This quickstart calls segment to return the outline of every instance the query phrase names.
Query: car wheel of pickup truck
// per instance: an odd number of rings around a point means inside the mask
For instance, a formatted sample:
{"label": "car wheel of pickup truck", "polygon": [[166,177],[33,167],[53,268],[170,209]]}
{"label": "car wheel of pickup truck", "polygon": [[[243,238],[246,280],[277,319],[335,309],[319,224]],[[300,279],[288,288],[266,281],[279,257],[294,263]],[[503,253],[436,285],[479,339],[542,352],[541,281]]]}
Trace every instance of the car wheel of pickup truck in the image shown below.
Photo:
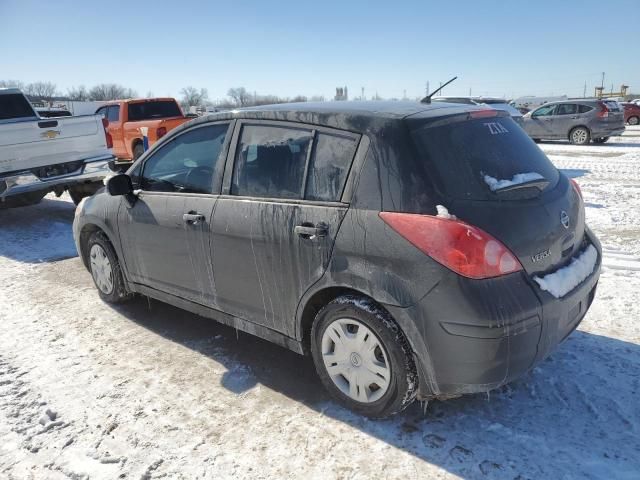
{"label": "car wheel of pickup truck", "polygon": [[134,147],[133,152],[133,161],[137,160],[144,152],[144,148],[142,144],[141,143],[137,143]]}
{"label": "car wheel of pickup truck", "polygon": [[416,369],[411,349],[405,336],[398,326],[383,309],[367,298],[347,295],[333,300],[317,314],[312,330],[311,346],[314,362],[321,381],[334,398],[348,408],[369,417],[381,418],[401,411],[414,401],[418,383]]}
{"label": "car wheel of pickup truck", "polygon": [[92,276],[100,297],[106,302],[111,303],[121,303],[131,298],[132,294],[126,289],[122,272],[118,258],[111,244],[105,234],[100,231],[96,231],[88,240],[85,251],[88,256],[88,262]]}
{"label": "car wheel of pickup truck", "polygon": [[40,191],[36,192],[31,192],[13,196],[11,196],[3,200],[0,200],[0,209],[4,209],[22,207],[34,205],[39,203],[44,197],[48,193],[45,191]]}

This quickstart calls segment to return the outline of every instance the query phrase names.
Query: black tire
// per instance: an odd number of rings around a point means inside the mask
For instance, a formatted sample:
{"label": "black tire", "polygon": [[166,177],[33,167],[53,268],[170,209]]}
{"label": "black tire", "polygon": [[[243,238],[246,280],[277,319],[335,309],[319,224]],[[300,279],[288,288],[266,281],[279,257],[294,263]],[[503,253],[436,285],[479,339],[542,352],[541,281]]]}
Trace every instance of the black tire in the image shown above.
{"label": "black tire", "polygon": [[[133,294],[127,291],[119,260],[110,242],[106,236],[102,231],[97,231],[90,236],[84,249],[85,254],[87,257],[87,264],[91,273],[95,285],[102,300],[108,303],[122,303],[132,298]],[[92,254],[94,246],[101,248],[109,262],[111,271],[111,278],[112,288],[108,289],[102,288],[99,284],[96,273],[93,272],[96,267],[93,261]]]}
{"label": "black tire", "polygon": [[636,116],[632,116],[628,118],[627,123],[634,126],[640,124],[640,117]]}
{"label": "black tire", "polygon": [[590,143],[591,138],[589,129],[585,127],[574,127],[569,134],[569,140],[572,144],[579,145],[586,145]]}
{"label": "black tire", "polygon": [[[413,402],[417,393],[418,381],[412,350],[404,334],[388,313],[370,299],[351,295],[346,295],[333,300],[318,312],[314,321],[311,334],[311,349],[317,372],[324,386],[337,401],[346,407],[362,415],[373,418],[383,418],[400,412]],[[327,328],[337,320],[354,320],[367,327],[384,350],[390,371],[387,389],[379,399],[371,402],[363,402],[355,400],[340,390],[329,374],[324,362],[322,338]],[[349,369],[364,366],[363,362],[349,365]]]}
{"label": "black tire", "polygon": [[602,144],[607,142],[608,141],[610,137],[599,137],[601,138],[597,138],[593,139],[593,142],[598,144]]}
{"label": "black tire", "polygon": [[133,161],[137,160],[144,152],[144,148],[142,143],[136,143],[133,149]]}
{"label": "black tire", "polygon": [[10,196],[3,200],[0,200],[0,209],[5,209],[23,207],[34,205],[40,203],[41,201],[48,192],[46,191],[38,191],[34,192],[30,192],[18,195]]}

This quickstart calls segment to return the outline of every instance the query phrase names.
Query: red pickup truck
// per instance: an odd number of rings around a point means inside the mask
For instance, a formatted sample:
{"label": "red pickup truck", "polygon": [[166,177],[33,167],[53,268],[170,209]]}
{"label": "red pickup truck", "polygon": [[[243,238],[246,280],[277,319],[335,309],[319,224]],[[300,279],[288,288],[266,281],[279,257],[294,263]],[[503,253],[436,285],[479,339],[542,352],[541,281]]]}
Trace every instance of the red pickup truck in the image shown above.
{"label": "red pickup truck", "polygon": [[111,137],[113,145],[113,154],[121,161],[132,161],[137,159],[144,151],[142,138],[141,127],[148,127],[148,140],[150,146],[172,129],[191,119],[185,116],[174,98],[148,98],[110,101],[99,108],[96,112],[108,120],[108,124],[106,128],[107,135]]}

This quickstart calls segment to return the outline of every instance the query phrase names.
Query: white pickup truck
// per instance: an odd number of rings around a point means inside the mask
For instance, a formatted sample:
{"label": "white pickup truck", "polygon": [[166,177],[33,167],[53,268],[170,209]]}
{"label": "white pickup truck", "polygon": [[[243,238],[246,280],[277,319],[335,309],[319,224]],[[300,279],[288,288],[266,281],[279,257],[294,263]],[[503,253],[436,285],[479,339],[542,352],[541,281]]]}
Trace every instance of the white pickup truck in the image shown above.
{"label": "white pickup truck", "polygon": [[109,163],[114,159],[102,119],[99,115],[53,118],[40,118],[20,90],[13,88],[0,88],[0,208],[29,205],[39,202],[46,194],[53,191],[59,196],[67,189],[74,202],[78,203],[83,197],[93,194],[102,185],[102,179],[110,173]]}

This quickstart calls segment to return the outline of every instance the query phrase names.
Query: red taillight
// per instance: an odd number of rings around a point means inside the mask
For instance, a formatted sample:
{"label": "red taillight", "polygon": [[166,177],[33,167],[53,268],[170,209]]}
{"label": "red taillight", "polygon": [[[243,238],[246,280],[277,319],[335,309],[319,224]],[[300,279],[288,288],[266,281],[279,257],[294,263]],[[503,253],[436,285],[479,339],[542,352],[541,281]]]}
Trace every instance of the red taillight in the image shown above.
{"label": "red taillight", "polygon": [[160,127],[156,129],[156,138],[159,139],[165,135],[166,135],[167,131],[166,127]]}
{"label": "red taillight", "polygon": [[421,251],[446,267],[463,276],[475,279],[481,279],[495,277],[515,272],[521,270],[522,266],[515,256],[500,242],[484,231],[461,221],[426,215],[389,212],[380,212],[379,217],[392,228]]}
{"label": "red taillight", "polygon": [[600,118],[607,118],[609,113],[609,109],[608,108],[604,102],[598,102],[599,106],[600,106],[600,110],[597,115]]}
{"label": "red taillight", "polygon": [[494,109],[487,109],[483,110],[479,110],[471,111],[470,113],[470,117],[474,119],[479,118],[483,118],[494,117],[497,115],[498,111]]}
{"label": "red taillight", "polygon": [[576,181],[575,179],[571,178],[570,180],[572,184],[574,189],[577,193],[579,196],[582,201],[583,199],[583,197],[580,186],[579,185]]}
{"label": "red taillight", "polygon": [[107,130],[108,124],[109,126],[109,122],[106,118],[102,117],[102,122],[105,134],[107,148],[113,148],[113,141],[112,137],[108,131]]}

